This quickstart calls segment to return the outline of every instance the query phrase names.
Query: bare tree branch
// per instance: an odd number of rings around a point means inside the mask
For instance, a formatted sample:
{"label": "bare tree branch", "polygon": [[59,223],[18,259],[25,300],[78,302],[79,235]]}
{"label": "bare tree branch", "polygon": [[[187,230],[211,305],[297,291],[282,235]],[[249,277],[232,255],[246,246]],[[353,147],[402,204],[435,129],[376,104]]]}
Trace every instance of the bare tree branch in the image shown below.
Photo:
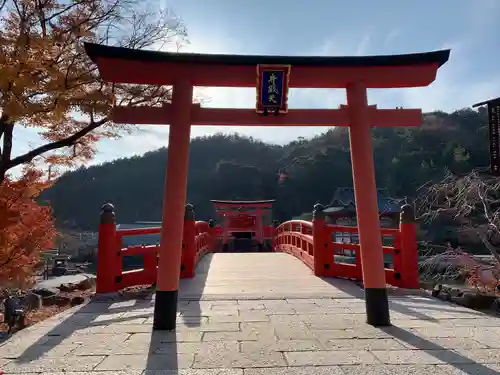
{"label": "bare tree branch", "polygon": [[29,163],[35,158],[45,153],[65,147],[74,146],[78,140],[104,124],[104,123],[109,122],[107,118],[95,122],[91,122],[88,126],[72,135],[66,138],[50,143],[44,145],[30,151],[11,160],[8,165],[8,168],[12,168],[22,164]]}
{"label": "bare tree branch", "polygon": [[468,236],[471,241],[479,240],[500,264],[500,178],[489,174],[487,169],[476,169],[469,173],[461,175],[454,175],[449,172],[441,182],[433,184],[428,184],[419,189],[419,194],[416,201],[417,212],[420,220],[430,222],[438,218],[444,220],[457,227],[457,232]]}
{"label": "bare tree branch", "polygon": [[1,1],[0,2],[0,10],[1,12],[4,8],[7,2],[7,0],[3,0]]}

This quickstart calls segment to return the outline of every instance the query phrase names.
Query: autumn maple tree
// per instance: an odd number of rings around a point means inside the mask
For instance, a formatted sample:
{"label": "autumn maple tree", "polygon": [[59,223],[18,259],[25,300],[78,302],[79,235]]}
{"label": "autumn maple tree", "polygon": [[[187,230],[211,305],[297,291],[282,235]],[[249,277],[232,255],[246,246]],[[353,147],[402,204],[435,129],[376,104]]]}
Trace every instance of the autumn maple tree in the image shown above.
{"label": "autumn maple tree", "polygon": [[[0,282],[21,280],[31,274],[39,253],[50,245],[54,234],[54,227],[49,207],[39,205],[35,199],[41,190],[47,187],[46,181],[52,180],[59,166],[70,167],[91,159],[96,153],[97,142],[104,138],[117,137],[130,129],[111,123],[110,113],[113,105],[161,105],[170,101],[170,88],[161,86],[125,85],[114,85],[101,81],[96,66],[84,52],[84,41],[138,49],[163,49],[168,43],[176,47],[185,40],[186,32],[180,20],[167,10],[151,6],[150,1],[136,0],[0,0]],[[22,132],[38,139],[38,144],[28,146],[22,143]]]}
{"label": "autumn maple tree", "polygon": [[[110,112],[113,104],[160,105],[170,100],[170,88],[165,86],[111,85],[100,80],[97,68],[84,52],[83,42],[91,42],[140,49],[161,49],[170,43],[181,43],[187,34],[180,21],[167,10],[152,7],[146,0],[7,0],[3,6],[0,35],[0,137],[1,143],[0,162],[0,184],[4,182],[10,170],[24,164],[38,161],[50,166],[70,166],[93,157],[96,151],[96,144],[101,138],[118,137],[125,128],[110,122]],[[41,143],[24,153],[13,155],[16,130],[22,127],[37,133]]]}
{"label": "autumn maple tree", "polygon": [[34,200],[47,185],[40,182],[40,172],[32,169],[27,169],[24,174],[24,178],[14,181],[7,180],[0,187],[0,286],[23,287],[31,284],[33,272],[39,263],[41,251],[51,248],[55,232],[50,207],[38,205]]}

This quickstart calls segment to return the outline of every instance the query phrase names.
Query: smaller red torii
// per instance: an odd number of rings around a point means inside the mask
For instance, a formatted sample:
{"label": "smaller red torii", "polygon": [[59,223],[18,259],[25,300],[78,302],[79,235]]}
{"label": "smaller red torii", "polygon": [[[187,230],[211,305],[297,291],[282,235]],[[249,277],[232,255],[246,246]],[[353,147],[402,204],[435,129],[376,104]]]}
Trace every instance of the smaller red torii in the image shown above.
{"label": "smaller red torii", "polygon": [[259,245],[263,245],[266,238],[266,229],[263,222],[263,218],[265,214],[272,210],[273,204],[276,200],[240,201],[210,200],[214,205],[217,214],[221,216],[222,220],[222,244],[226,246],[232,233],[243,232],[251,232],[255,233],[255,239]]}

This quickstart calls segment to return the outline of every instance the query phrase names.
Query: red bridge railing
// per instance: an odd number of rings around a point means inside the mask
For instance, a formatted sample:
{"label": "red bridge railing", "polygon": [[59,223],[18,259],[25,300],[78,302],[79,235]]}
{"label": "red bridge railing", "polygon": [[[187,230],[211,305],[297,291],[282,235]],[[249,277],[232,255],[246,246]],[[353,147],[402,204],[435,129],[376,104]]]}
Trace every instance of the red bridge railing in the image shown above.
{"label": "red bridge railing", "polygon": [[[302,260],[306,265],[312,269],[316,276],[339,277],[362,280],[362,271],[360,255],[361,247],[359,243],[343,243],[334,241],[336,233],[358,233],[357,227],[334,225],[327,224],[321,211],[315,211],[315,217],[312,222],[297,220],[288,221],[276,227],[275,251],[286,252]],[[397,287],[410,288],[419,288],[418,269],[418,253],[415,222],[411,206],[405,204],[402,208],[399,228],[381,228],[381,236],[392,241],[392,246],[383,246],[384,255],[391,255],[391,268],[385,268],[386,282]],[[343,262],[341,258],[346,256],[355,260],[352,262]]]}
{"label": "red bridge railing", "polygon": [[[96,292],[101,293],[115,292],[128,287],[139,285],[150,285],[156,283],[157,277],[157,268],[159,244],[151,245],[141,245],[123,246],[123,238],[131,236],[160,235],[161,227],[157,227],[130,229],[116,229],[116,218],[113,205],[107,204],[102,207],[101,220],[99,231],[99,243],[98,248]],[[215,228],[207,222],[194,220],[194,206],[187,204],[184,225],[182,258],[181,259],[181,278],[194,277],[196,265],[204,255],[214,250]],[[123,257],[143,255],[143,268],[123,271]]]}
{"label": "red bridge railing", "polygon": [[[265,237],[272,238],[274,252],[286,252],[302,260],[318,276],[339,277],[362,280],[362,271],[360,255],[361,247],[359,243],[343,243],[334,241],[336,233],[357,233],[358,229],[350,226],[330,225],[326,223],[320,206],[316,206],[313,222],[294,220],[285,222],[275,228],[267,227]],[[129,236],[160,235],[161,227],[134,229],[117,229],[114,208],[110,203],[102,207],[99,235],[97,278],[96,292],[101,293],[115,292],[127,287],[138,285],[150,285],[156,283],[159,244],[123,246],[123,238]],[[386,281],[395,286],[407,288],[419,288],[418,269],[418,254],[415,222],[412,209],[409,205],[402,206],[400,228],[382,228],[380,235],[391,240],[391,246],[383,246],[383,254],[391,256],[390,266],[385,268]],[[187,204],[185,215],[180,278],[194,277],[197,264],[205,254],[219,250],[221,229],[212,222],[195,221],[193,205]],[[143,268],[127,271],[123,271],[123,257],[143,255]],[[343,256],[355,261],[348,262],[342,261]]]}

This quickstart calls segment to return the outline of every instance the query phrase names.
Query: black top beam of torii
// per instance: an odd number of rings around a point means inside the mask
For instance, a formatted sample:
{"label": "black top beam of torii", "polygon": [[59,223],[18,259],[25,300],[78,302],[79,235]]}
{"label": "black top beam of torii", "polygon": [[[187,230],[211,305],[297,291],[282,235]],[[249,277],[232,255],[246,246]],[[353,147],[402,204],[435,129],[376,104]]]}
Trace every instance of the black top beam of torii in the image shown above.
{"label": "black top beam of torii", "polygon": [[493,103],[500,102],[500,97],[496,97],[498,98],[491,99],[481,102],[477,103],[473,105],[472,104],[472,108],[475,108],[486,105]]}

